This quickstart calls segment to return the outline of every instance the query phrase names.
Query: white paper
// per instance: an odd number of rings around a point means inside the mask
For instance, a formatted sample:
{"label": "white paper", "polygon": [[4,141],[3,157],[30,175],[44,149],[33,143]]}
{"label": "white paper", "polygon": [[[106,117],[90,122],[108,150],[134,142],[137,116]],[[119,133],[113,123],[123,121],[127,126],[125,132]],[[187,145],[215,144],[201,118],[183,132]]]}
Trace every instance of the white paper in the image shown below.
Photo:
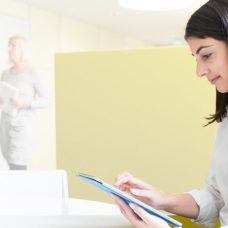
{"label": "white paper", "polygon": [[18,98],[19,94],[19,89],[5,82],[0,82],[0,96],[3,100],[3,102],[4,103],[0,104],[0,109],[8,114],[12,116],[16,116],[17,112],[17,109],[12,106],[11,101],[12,98]]}

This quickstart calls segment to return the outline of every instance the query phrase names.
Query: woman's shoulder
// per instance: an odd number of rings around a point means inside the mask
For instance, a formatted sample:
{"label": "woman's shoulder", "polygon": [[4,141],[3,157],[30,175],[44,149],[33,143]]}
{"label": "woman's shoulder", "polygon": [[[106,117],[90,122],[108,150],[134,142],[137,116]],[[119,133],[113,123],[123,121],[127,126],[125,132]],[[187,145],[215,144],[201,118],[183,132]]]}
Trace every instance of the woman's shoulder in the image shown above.
{"label": "woman's shoulder", "polygon": [[10,67],[6,68],[5,71],[4,69],[2,74],[10,74],[12,69],[12,67]]}
{"label": "woman's shoulder", "polygon": [[1,79],[3,79],[11,74],[11,68],[6,68],[8,69],[3,70],[1,75]]}
{"label": "woman's shoulder", "polygon": [[29,76],[34,78],[34,80],[35,80],[39,79],[41,75],[41,71],[37,68],[32,66],[33,67],[29,67],[26,71],[26,74],[29,75]]}
{"label": "woman's shoulder", "polygon": [[220,132],[224,132],[225,130],[228,134],[228,116],[226,115],[225,115],[222,120],[223,121],[219,122],[218,127],[218,131]]}
{"label": "woman's shoulder", "polygon": [[37,75],[39,71],[36,67],[32,66],[29,66],[26,71],[31,74],[36,75]]}
{"label": "woman's shoulder", "polygon": [[39,68],[31,67],[26,71],[28,72],[26,72],[28,77],[32,79],[34,84],[38,84],[42,83],[44,79],[43,78],[43,74]]}

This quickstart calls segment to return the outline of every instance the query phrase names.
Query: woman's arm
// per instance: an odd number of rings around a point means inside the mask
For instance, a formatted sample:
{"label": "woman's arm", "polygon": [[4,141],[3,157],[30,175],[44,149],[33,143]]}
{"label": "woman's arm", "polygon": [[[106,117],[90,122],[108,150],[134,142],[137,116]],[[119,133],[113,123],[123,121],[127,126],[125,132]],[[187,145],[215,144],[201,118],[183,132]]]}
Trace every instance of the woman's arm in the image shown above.
{"label": "woman's arm", "polygon": [[167,211],[171,213],[194,219],[195,219],[198,217],[199,213],[199,207],[193,197],[189,194],[188,193],[184,194],[171,194],[167,193],[167,195],[162,206],[163,210]]}
{"label": "woman's arm", "polygon": [[127,192],[145,203],[159,210],[164,210],[171,213],[176,214],[194,219],[198,218],[199,212],[199,208],[196,202],[193,197],[189,194],[172,194],[163,192],[158,190],[152,186],[136,178],[130,174],[125,172],[116,178],[115,186],[122,190]]}
{"label": "woman's arm", "polygon": [[36,72],[38,71],[34,71],[34,88],[36,92],[36,96],[37,95],[31,103],[30,106],[30,108],[36,109],[39,108],[44,108],[48,106],[50,101],[50,96],[48,90],[39,73]]}

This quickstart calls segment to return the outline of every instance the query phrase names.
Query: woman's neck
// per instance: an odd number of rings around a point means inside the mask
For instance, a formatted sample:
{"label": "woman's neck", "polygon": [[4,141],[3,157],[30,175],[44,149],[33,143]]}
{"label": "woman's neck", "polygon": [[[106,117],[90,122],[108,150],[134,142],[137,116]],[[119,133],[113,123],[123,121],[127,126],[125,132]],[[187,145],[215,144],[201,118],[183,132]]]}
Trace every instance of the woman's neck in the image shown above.
{"label": "woman's neck", "polygon": [[19,74],[23,72],[30,67],[30,64],[26,62],[21,63],[23,62],[19,62],[17,63],[16,63],[12,66],[11,71],[13,74]]}

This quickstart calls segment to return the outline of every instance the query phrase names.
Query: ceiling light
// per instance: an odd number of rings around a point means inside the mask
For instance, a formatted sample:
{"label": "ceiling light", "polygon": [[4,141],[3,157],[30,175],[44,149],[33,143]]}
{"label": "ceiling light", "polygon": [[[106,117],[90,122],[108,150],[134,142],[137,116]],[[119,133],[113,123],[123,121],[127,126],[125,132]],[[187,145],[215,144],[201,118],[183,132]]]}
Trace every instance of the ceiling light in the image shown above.
{"label": "ceiling light", "polygon": [[119,0],[119,5],[122,7],[133,10],[152,11],[159,11],[174,10],[186,8],[191,6],[194,2],[194,0]]}

